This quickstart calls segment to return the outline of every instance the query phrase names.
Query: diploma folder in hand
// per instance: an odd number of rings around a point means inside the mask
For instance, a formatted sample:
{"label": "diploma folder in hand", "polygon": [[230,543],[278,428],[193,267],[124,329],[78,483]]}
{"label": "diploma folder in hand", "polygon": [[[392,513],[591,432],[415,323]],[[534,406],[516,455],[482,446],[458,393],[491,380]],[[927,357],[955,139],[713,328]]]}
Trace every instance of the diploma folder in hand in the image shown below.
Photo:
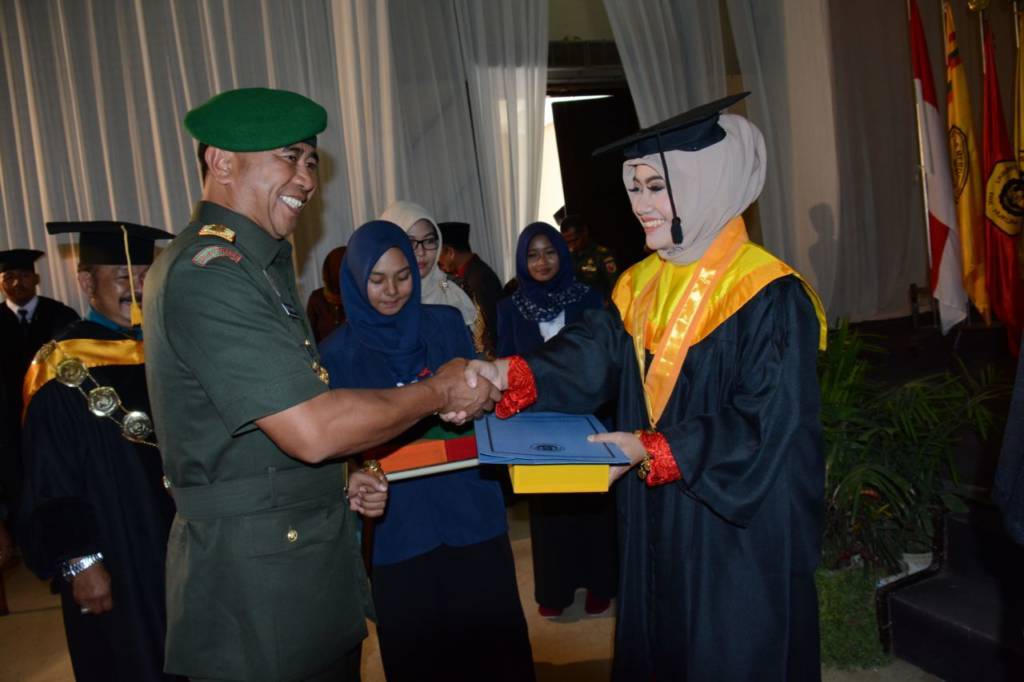
{"label": "diploma folder in hand", "polygon": [[505,420],[489,415],[476,423],[477,448],[480,463],[508,464],[515,492],[602,492],[608,489],[608,466],[629,464],[628,457],[616,446],[609,443],[590,443],[586,436],[607,431],[593,415],[574,415],[550,412],[526,412]]}

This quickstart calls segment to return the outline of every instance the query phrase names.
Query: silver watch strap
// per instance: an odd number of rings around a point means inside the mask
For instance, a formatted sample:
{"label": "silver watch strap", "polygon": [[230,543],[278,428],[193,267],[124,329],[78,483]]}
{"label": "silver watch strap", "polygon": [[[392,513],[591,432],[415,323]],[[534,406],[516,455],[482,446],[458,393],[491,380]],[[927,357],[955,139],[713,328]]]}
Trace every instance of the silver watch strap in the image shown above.
{"label": "silver watch strap", "polygon": [[70,582],[79,574],[95,564],[104,560],[101,551],[93,554],[82,556],[65,561],[60,564],[60,572],[65,581]]}

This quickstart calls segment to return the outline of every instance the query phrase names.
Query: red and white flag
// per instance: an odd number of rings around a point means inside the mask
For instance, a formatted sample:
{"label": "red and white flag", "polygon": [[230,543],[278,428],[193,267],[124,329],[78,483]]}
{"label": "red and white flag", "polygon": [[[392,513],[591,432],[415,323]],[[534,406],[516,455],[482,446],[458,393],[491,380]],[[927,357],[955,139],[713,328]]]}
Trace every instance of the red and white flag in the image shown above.
{"label": "red and white flag", "polygon": [[947,333],[951,327],[966,318],[968,307],[967,295],[962,282],[961,250],[949,157],[946,129],[939,112],[924,32],[916,0],[909,0],[909,27],[913,74],[927,193],[930,251],[930,285],[934,297],[938,302],[942,332]]}

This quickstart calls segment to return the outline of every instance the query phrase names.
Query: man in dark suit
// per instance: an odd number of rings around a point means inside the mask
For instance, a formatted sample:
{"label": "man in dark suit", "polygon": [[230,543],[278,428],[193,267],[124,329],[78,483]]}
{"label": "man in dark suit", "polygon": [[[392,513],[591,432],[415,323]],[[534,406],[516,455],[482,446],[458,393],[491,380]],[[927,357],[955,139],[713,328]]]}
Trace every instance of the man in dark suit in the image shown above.
{"label": "man in dark suit", "polygon": [[469,238],[470,228],[469,224],[462,222],[445,222],[438,224],[442,234],[443,246],[442,251],[438,258],[438,266],[470,296],[479,308],[484,325],[483,336],[485,354],[493,357],[496,344],[497,322],[497,304],[502,295],[502,284],[495,272],[476,254],[471,251]]}
{"label": "man in dark suit", "polygon": [[19,488],[21,474],[20,459],[16,454],[18,450],[22,404],[22,381],[36,351],[67,325],[79,319],[79,315],[72,309],[56,300],[37,295],[40,278],[34,267],[35,261],[45,254],[41,251],[28,249],[0,250],[0,290],[5,298],[0,308],[0,336],[3,340],[3,351],[0,355],[0,376],[6,397],[0,416],[3,433],[0,439],[0,489],[6,491],[9,514],[17,507],[12,502]]}

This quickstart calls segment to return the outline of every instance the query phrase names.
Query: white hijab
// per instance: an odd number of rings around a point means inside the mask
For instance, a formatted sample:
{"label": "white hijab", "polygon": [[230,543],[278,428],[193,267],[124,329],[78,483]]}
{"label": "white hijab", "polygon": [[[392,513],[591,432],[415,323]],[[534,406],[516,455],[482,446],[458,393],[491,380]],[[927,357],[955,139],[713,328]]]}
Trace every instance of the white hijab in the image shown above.
{"label": "white hijab", "polygon": [[426,220],[432,225],[438,239],[438,248],[434,256],[434,260],[427,275],[421,279],[421,302],[431,304],[450,305],[459,310],[467,327],[473,325],[477,317],[477,308],[471,299],[458,285],[449,281],[436,262],[443,247],[443,238],[437,224],[424,207],[410,201],[397,201],[386,208],[379,218],[394,223],[407,232],[420,220]]}
{"label": "white hijab", "polygon": [[[765,179],[765,142],[759,129],[740,115],[722,114],[718,124],[727,132],[724,139],[706,148],[693,152],[673,150],[664,153],[675,209],[681,221],[683,237],[682,244],[673,244],[670,235],[670,223],[665,223],[649,240],[664,246],[657,251],[664,260],[679,264],[693,263],[700,258],[728,222],[741,214],[760,195]],[[627,189],[632,185],[637,165],[649,165],[664,177],[666,170],[658,153],[625,161],[623,168],[623,178]]]}

